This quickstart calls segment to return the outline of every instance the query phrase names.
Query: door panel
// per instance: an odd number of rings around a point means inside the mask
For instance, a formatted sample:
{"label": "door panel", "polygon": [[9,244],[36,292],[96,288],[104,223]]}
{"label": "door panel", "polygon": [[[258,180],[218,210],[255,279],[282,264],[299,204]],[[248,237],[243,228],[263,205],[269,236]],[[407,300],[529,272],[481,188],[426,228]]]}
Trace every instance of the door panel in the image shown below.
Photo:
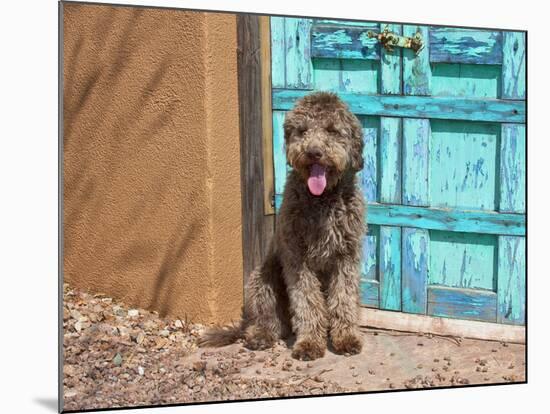
{"label": "door panel", "polygon": [[363,126],[365,167],[358,175],[358,182],[368,203],[368,234],[364,236],[361,287],[363,305],[383,309],[447,317],[518,324],[524,324],[525,295],[525,33],[392,24],[388,29],[406,36],[422,35],[426,46],[417,56],[410,48],[387,51],[366,34],[370,30],[378,32],[385,27],[376,23],[271,17],[275,195],[276,210],[280,205],[287,170],[282,133],[284,115],[300,97],[314,90],[336,91],[358,117]]}

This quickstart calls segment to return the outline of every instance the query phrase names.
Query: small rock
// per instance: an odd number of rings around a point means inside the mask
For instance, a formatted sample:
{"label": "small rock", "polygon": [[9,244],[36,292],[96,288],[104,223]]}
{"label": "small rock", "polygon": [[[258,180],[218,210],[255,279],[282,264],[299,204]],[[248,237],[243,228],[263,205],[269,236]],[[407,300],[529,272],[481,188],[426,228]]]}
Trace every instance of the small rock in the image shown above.
{"label": "small rock", "polygon": [[73,319],[78,320],[83,316],[76,310],[71,310],[70,313],[70,315]]}
{"label": "small rock", "polygon": [[117,330],[120,336],[129,336],[129,329],[127,327],[123,326],[119,326],[118,325]]}
{"label": "small rock", "polygon": [[145,334],[143,332],[139,332],[136,337],[135,340],[137,344],[141,344],[144,340],[145,338]]}
{"label": "small rock", "polygon": [[485,366],[484,366],[481,371],[482,372],[488,372],[488,368]]}
{"label": "small rock", "polygon": [[449,356],[445,356],[443,359],[446,361],[451,361],[451,357]]}
{"label": "small rock", "polygon": [[495,352],[499,351],[495,348],[491,349],[491,352]]}
{"label": "small rock", "polygon": [[357,377],[359,374],[357,372],[353,372],[352,375],[352,377]]}
{"label": "small rock", "polygon": [[424,346],[424,344],[420,342],[416,344],[418,345],[416,346]]}
{"label": "small rock", "polygon": [[355,384],[356,383],[358,385],[362,384],[362,381],[360,380],[356,380]]}
{"label": "small rock", "polygon": [[204,371],[206,367],[206,362],[204,361],[197,361],[193,363],[193,370],[198,371]]}
{"label": "small rock", "polygon": [[113,306],[113,313],[117,316],[125,316],[126,314],[126,313],[122,307],[118,305],[114,305],[116,306]]}
{"label": "small rock", "polygon": [[511,364],[507,367],[510,369],[513,369],[515,367],[513,363],[509,363]]}
{"label": "small rock", "polygon": [[183,324],[181,320],[177,319],[176,321],[175,319],[174,326],[179,329],[183,328]]}
{"label": "small rock", "polygon": [[318,375],[317,375],[313,377],[313,380],[320,383],[324,382],[324,379]]}
{"label": "small rock", "polygon": [[368,372],[370,375],[376,375],[375,371],[371,369],[369,369]]}
{"label": "small rock", "polygon": [[164,329],[159,332],[160,337],[161,336],[164,337],[168,337],[170,333],[168,330]]}
{"label": "small rock", "polygon": [[481,367],[479,366],[476,367],[476,372],[481,372]]}
{"label": "small rock", "polygon": [[142,376],[144,375],[144,368],[142,366],[138,366],[138,373],[141,377]]}
{"label": "small rock", "polygon": [[309,362],[306,364],[307,368],[312,368],[313,366],[314,365],[310,362]]}
{"label": "small rock", "polygon": [[63,371],[64,375],[71,376],[71,377],[75,375],[76,373],[76,371],[75,366],[71,365],[64,365],[63,367]]}
{"label": "small rock", "polygon": [[128,310],[128,316],[131,317],[135,317],[139,316],[139,310],[135,309],[132,309]]}
{"label": "small rock", "polygon": [[417,367],[417,369],[422,369],[423,367],[423,365],[422,364],[418,364]]}
{"label": "small rock", "polygon": [[394,389],[395,387],[396,386],[392,383],[390,383],[389,386],[389,388]]}
{"label": "small rock", "polygon": [[114,365],[119,366],[122,364],[122,357],[120,353],[117,353],[113,359],[112,362],[113,360]]}
{"label": "small rock", "polygon": [[436,363],[440,361],[438,358],[434,358],[433,362],[437,362]]}

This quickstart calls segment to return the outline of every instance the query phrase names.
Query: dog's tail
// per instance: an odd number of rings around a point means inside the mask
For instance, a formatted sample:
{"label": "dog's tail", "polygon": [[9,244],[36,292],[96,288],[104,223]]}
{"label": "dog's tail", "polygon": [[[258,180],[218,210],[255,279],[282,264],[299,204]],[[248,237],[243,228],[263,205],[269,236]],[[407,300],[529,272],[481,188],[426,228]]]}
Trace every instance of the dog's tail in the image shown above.
{"label": "dog's tail", "polygon": [[219,347],[228,345],[234,343],[238,340],[244,338],[244,320],[239,322],[224,326],[217,326],[209,328],[203,333],[199,339],[198,343],[200,347]]}

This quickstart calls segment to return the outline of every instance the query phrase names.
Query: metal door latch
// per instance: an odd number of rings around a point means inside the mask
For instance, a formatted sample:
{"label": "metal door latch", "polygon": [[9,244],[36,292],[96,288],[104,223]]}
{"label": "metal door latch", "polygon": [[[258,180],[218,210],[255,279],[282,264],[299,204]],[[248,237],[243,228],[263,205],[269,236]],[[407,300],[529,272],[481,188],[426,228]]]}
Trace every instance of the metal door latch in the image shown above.
{"label": "metal door latch", "polygon": [[390,31],[387,25],[381,33],[375,33],[371,31],[366,32],[369,38],[376,38],[383,46],[387,51],[393,51],[395,47],[399,47],[412,49],[417,56],[424,47],[423,39],[419,31],[412,37],[408,37],[399,35]]}

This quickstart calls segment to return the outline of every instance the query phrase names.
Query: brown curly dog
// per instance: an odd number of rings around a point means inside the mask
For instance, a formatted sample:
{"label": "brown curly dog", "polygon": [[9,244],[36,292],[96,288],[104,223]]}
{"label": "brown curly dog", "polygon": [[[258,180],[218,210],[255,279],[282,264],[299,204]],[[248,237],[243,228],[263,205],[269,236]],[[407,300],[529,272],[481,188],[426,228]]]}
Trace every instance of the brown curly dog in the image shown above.
{"label": "brown curly dog", "polygon": [[324,356],[329,333],[334,352],[352,354],[359,353],[363,347],[357,325],[359,302],[359,266],[361,258],[361,244],[366,228],[364,222],[365,207],[361,190],[356,185],[355,174],[363,168],[363,137],[361,125],[345,104],[334,93],[316,92],[302,98],[286,116],[284,127],[287,161],[292,168],[287,177],[283,200],[276,223],[276,231],[266,258],[262,264],[252,272],[246,287],[247,293],[243,319],[238,326],[210,329],[201,337],[201,346],[222,346],[244,337],[246,346],[252,349],[262,349],[272,346],[277,339],[288,337],[291,329],[297,335],[292,354],[294,358],[312,360]]}

